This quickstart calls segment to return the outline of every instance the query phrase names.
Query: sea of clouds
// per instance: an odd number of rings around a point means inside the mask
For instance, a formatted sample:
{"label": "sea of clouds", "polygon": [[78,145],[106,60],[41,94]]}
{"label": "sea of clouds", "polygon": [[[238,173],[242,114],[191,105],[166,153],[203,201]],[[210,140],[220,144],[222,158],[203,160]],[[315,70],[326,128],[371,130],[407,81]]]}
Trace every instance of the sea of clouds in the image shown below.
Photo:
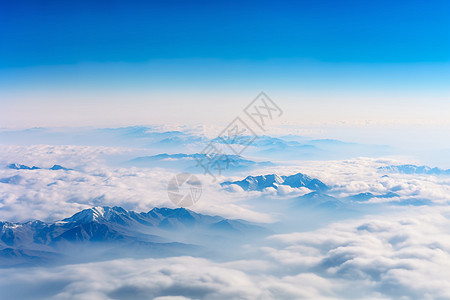
{"label": "sea of clouds", "polygon": [[295,232],[270,236],[266,239],[265,244],[257,249],[260,253],[256,261],[254,257],[243,260],[223,262],[188,256],[159,259],[123,259],[46,268],[42,267],[9,269],[0,271],[0,288],[5,299],[210,299],[430,299],[450,299],[450,293],[450,213],[450,209],[422,208],[380,216],[373,216],[333,224],[312,232]]}
{"label": "sea of clouds", "polygon": [[[330,223],[318,221],[314,229],[293,225],[282,232],[275,231],[259,243],[242,245],[241,249],[229,249],[243,253],[239,260],[231,260],[185,256],[147,259],[129,258],[69,265],[0,269],[0,298],[9,299],[450,299],[450,177],[418,174],[385,174],[377,168],[407,162],[391,158],[373,158],[361,157],[344,160],[312,161],[295,161],[253,171],[247,175],[271,174],[290,175],[300,172],[319,179],[331,187],[335,197],[342,197],[369,192],[378,195],[393,191],[399,196],[392,199],[379,198],[370,200],[368,204],[381,204],[383,209],[369,210]],[[0,145],[0,220],[20,222],[36,219],[54,221],[67,217],[83,209],[95,206],[121,206],[129,210],[148,211],[154,207],[175,207],[167,197],[167,183],[176,172],[159,168],[126,168],[108,162],[133,154],[134,149],[126,147],[43,145],[18,146]],[[246,192],[238,187],[221,188],[220,180],[241,180],[245,175],[237,174],[217,180],[199,174],[203,184],[203,193],[199,202],[191,209],[200,213],[269,224],[277,224],[283,221],[279,206],[309,192],[306,188],[295,189],[286,187],[277,190],[269,189],[259,192]],[[12,162],[45,168],[58,164],[71,170],[16,170],[5,167]],[[411,198],[428,200],[430,204],[417,206],[382,203],[388,201],[401,202]]]}

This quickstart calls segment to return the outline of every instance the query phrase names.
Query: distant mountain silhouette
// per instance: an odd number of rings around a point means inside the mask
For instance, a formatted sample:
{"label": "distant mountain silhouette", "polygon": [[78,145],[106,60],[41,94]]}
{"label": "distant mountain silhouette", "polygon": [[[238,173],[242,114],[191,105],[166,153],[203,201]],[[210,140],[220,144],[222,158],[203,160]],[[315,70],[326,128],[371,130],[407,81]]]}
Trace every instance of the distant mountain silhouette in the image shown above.
{"label": "distant mountain silhouette", "polygon": [[[43,169],[45,168],[37,167],[36,166],[30,167],[25,165],[14,163],[9,165],[6,167],[10,169],[21,170],[36,170]],[[50,168],[47,169],[50,170],[70,170],[70,169],[63,167],[59,165],[55,164]]]}
{"label": "distant mountain silhouette", "polygon": [[418,174],[439,175],[450,175],[450,169],[445,170],[436,167],[432,168],[428,166],[420,166],[409,164],[406,164],[402,165],[392,165],[378,168],[379,171],[392,173],[413,174]]}
{"label": "distant mountain silhouette", "polygon": [[[133,159],[125,163],[127,165],[142,167],[162,167],[180,169],[185,169],[193,172],[195,171],[204,172],[203,168],[198,163],[198,161],[206,161],[210,159],[207,154],[200,153],[188,154],[181,153],[171,154],[164,153],[158,155],[139,157]],[[264,167],[271,166],[274,164],[268,161],[259,162],[246,159],[238,155],[225,155],[225,154],[214,158],[219,163],[222,168],[232,170],[241,169],[249,169],[259,167]]]}
{"label": "distant mountain silhouette", "polygon": [[361,193],[344,198],[345,200],[356,201],[367,201],[373,198],[390,198],[399,197],[399,195],[395,193],[391,192],[379,195],[375,195],[369,192],[365,192],[367,193]]}
{"label": "distant mountain silhouette", "polygon": [[305,195],[294,198],[293,203],[294,207],[308,207],[329,208],[337,208],[343,205],[339,199],[317,191],[315,191]]}

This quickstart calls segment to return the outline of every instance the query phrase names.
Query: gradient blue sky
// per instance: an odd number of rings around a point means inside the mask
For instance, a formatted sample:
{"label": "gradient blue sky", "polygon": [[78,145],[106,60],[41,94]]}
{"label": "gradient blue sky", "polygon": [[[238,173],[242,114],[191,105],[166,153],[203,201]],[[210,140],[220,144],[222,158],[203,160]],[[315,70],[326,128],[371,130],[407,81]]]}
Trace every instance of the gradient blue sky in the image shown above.
{"label": "gradient blue sky", "polygon": [[448,120],[450,70],[450,1],[271,1],[86,1],[0,1],[0,127],[54,126],[59,125],[123,125],[129,123],[202,123],[227,121],[262,89],[278,100],[293,114],[286,116],[286,121],[323,122],[353,121],[357,124],[370,120],[377,120],[384,111],[388,113],[380,122],[388,122],[397,119],[406,123],[421,119],[435,122]]}

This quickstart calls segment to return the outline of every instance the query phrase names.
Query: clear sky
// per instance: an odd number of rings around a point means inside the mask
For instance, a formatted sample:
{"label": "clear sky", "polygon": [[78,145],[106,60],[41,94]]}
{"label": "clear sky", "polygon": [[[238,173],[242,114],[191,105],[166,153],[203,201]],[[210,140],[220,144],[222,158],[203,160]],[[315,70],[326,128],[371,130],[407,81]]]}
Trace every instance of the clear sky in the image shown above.
{"label": "clear sky", "polygon": [[449,120],[450,40],[450,1],[444,1],[190,1],[36,1],[0,1],[0,127],[111,125],[166,123],[203,123],[226,122],[251,100],[259,91],[264,90],[286,109],[285,123],[322,123],[345,122],[359,124],[370,122],[391,123],[444,123]]}

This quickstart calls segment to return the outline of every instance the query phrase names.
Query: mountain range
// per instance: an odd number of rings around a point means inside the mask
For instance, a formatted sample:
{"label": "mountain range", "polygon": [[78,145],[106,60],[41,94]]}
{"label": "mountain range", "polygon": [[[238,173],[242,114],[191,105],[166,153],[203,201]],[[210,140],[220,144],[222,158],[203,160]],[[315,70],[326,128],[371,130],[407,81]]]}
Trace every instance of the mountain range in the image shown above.
{"label": "mountain range", "polygon": [[375,194],[368,192],[364,192],[366,193],[361,193],[354,195],[349,196],[344,198],[345,200],[356,201],[367,201],[374,198],[385,198],[387,199],[392,198],[399,197],[399,195],[395,193],[391,192],[388,192],[384,194],[378,195],[373,195]]}
{"label": "mountain range", "polygon": [[[44,168],[43,168],[35,166],[30,167],[22,164],[12,163],[7,166],[8,169],[23,170],[31,170],[46,169]],[[55,164],[50,168],[47,169],[50,170],[70,170],[70,169],[63,167],[59,165]]]}
{"label": "mountain range", "polygon": [[202,252],[198,250],[206,246],[203,242],[213,238],[223,241],[242,238],[247,236],[267,234],[267,230],[263,227],[243,221],[226,219],[218,216],[210,216],[201,214],[182,208],[155,208],[147,212],[139,212],[130,211],[117,207],[95,207],[83,210],[66,219],[50,223],[37,220],[22,223],[0,222],[0,266],[11,266],[35,264],[58,261],[58,259],[70,259],[77,260],[81,256],[85,259],[97,259],[101,257],[116,257],[141,255],[149,256],[191,255]]}
{"label": "mountain range", "polygon": [[341,200],[326,194],[318,191],[316,191],[294,198],[292,202],[293,206],[291,207],[296,208],[315,207],[318,208],[335,209],[343,206],[345,204]]}
{"label": "mountain range", "polygon": [[378,170],[382,172],[396,173],[409,174],[417,174],[438,175],[450,175],[450,169],[445,170],[436,167],[432,168],[428,166],[420,166],[409,164],[406,164],[402,165],[392,165],[383,167],[379,167]]}
{"label": "mountain range", "polygon": [[323,192],[328,190],[330,188],[328,186],[318,179],[313,178],[307,175],[300,173],[296,173],[298,174],[287,176],[281,176],[274,174],[254,176],[249,176],[244,179],[240,181],[227,181],[220,184],[223,186],[228,186],[233,184],[241,187],[245,191],[261,191],[267,188],[273,188],[278,189],[278,187],[283,185],[295,188],[305,187],[311,190],[315,191],[319,191]]}
{"label": "mountain range", "polygon": [[[203,168],[198,163],[198,161],[206,161],[211,159],[211,157],[204,153],[184,154],[185,153],[171,154],[165,153],[151,156],[138,157],[131,160],[126,163],[128,165],[143,167],[161,167],[179,169],[185,169],[192,172],[197,171],[203,172]],[[274,164],[268,161],[259,162],[246,159],[238,155],[228,155],[224,154],[219,156],[218,158],[213,158],[225,169],[236,170],[240,170],[244,169],[247,170],[252,168],[272,166]]]}

